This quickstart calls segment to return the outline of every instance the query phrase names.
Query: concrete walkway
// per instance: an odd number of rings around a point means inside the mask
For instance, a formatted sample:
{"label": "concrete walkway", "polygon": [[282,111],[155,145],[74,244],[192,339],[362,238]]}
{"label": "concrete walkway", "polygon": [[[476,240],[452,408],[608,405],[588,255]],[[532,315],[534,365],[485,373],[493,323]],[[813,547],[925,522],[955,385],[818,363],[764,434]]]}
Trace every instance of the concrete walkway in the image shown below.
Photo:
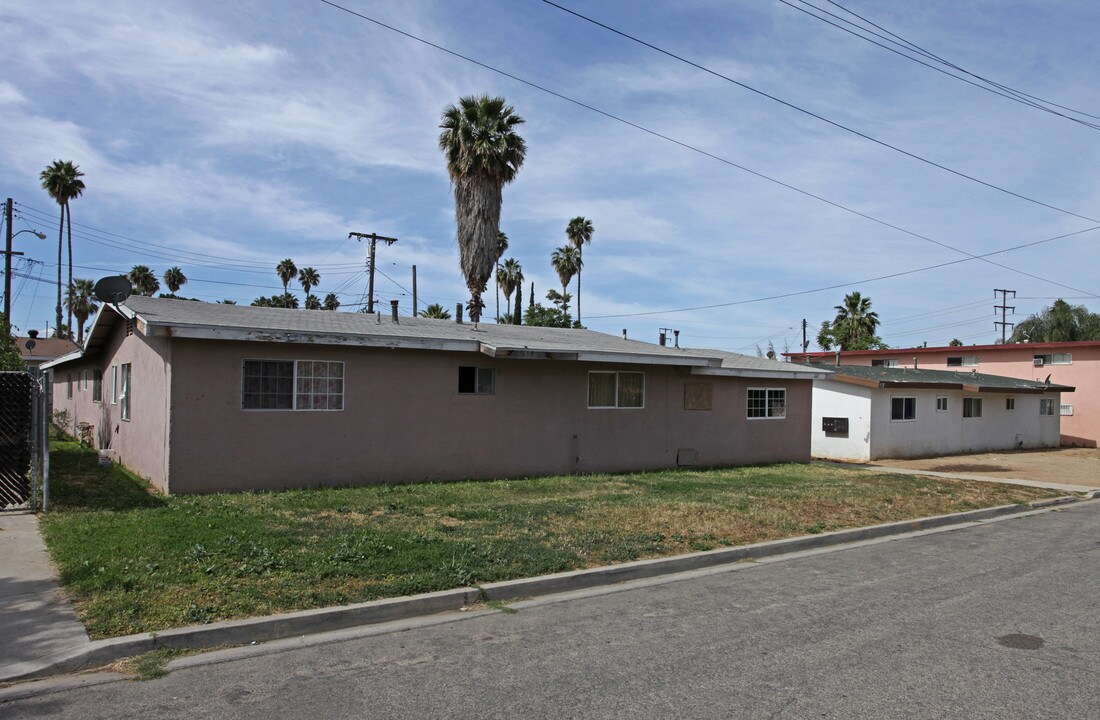
{"label": "concrete walkway", "polygon": [[88,645],[89,639],[83,626],[62,594],[38,528],[38,519],[33,513],[25,511],[2,511],[0,515],[0,680],[23,675],[51,662],[52,658]]}
{"label": "concrete walkway", "polygon": [[871,463],[865,464],[828,461],[814,461],[827,464],[856,469],[872,470],[876,472],[884,472],[911,475],[927,476],[950,479],[955,479],[1035,487],[1082,494],[1092,497],[1100,496],[1100,484],[1089,486],[1057,482],[1041,481],[985,475],[933,471],[878,465]]}

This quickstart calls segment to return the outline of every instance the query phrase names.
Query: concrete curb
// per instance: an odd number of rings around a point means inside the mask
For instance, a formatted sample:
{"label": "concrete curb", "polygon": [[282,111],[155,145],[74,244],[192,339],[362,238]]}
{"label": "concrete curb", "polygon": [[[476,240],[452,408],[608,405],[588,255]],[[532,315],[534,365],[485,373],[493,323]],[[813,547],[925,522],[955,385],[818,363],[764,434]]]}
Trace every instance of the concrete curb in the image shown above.
{"label": "concrete curb", "polygon": [[608,585],[721,565],[955,525],[973,523],[1079,501],[1077,497],[1063,497],[1020,505],[1006,505],[947,515],[823,533],[780,540],[535,577],[343,606],[214,623],[95,641],[61,655],[6,668],[0,682],[24,681],[103,665],[159,649],[210,648],[225,645],[244,645],[459,610],[479,601],[505,601]]}

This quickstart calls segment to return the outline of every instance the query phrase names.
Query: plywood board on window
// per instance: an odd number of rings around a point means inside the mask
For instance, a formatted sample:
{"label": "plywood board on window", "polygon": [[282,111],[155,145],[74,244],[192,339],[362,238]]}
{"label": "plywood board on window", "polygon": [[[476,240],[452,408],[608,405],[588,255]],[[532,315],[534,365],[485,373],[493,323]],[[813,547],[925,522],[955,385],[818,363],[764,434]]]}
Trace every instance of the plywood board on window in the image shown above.
{"label": "plywood board on window", "polygon": [[713,387],[713,383],[685,382],[684,391],[684,410],[698,410],[709,411],[712,409]]}

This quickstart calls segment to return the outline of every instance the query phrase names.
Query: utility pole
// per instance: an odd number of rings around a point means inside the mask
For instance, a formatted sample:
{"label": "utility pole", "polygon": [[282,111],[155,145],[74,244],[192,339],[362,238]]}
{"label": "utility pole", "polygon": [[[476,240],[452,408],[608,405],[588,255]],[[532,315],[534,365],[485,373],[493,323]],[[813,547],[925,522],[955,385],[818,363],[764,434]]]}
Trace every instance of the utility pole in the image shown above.
{"label": "utility pole", "polygon": [[12,266],[11,259],[13,255],[23,256],[23,252],[13,252],[12,247],[13,234],[12,230],[13,210],[13,202],[12,198],[7,198],[4,207],[5,235],[4,266],[4,301],[3,305],[4,323],[3,331],[10,336],[11,328],[11,321],[10,317],[11,307],[11,282]]}
{"label": "utility pole", "polygon": [[809,342],[807,338],[807,320],[803,319],[801,324],[802,330],[802,351],[804,354],[807,350]]}
{"label": "utility pole", "polygon": [[1014,326],[1014,323],[1006,323],[1006,315],[1008,310],[1015,311],[1015,306],[1006,306],[1007,296],[1010,292],[1014,298],[1017,291],[1004,289],[994,289],[995,297],[998,293],[1001,294],[1001,304],[994,306],[995,311],[999,309],[1001,312],[1001,321],[994,321],[995,329],[999,324],[1002,334],[1001,342],[1003,345],[1006,341],[1006,330],[1007,326]]}
{"label": "utility pole", "polygon": [[418,306],[417,283],[417,269],[415,263],[412,267],[412,305],[413,317],[418,317]]}
{"label": "utility pole", "polygon": [[374,313],[374,284],[376,245],[378,241],[382,241],[389,245],[397,242],[397,238],[380,236],[374,233],[369,233],[349,232],[348,238],[354,237],[361,241],[367,238],[370,242],[369,255],[369,277],[367,314]]}

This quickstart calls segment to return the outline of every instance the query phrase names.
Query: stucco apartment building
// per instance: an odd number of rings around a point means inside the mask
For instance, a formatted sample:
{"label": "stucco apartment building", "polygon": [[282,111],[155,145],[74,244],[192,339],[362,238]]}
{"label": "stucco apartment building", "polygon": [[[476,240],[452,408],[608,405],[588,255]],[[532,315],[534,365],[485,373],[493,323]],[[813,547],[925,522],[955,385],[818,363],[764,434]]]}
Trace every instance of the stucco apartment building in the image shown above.
{"label": "stucco apartment building", "polygon": [[[845,351],[840,354],[839,364],[974,371],[984,374],[1009,377],[1076,387],[1074,391],[1062,394],[1059,410],[1061,418],[1061,445],[1096,447],[1100,437],[1100,341],[1074,342],[978,345],[974,346],[936,347],[859,351]],[[792,363],[836,363],[836,352],[786,353]]]}
{"label": "stucco apartment building", "polygon": [[665,347],[590,331],[332,312],[246,307],[134,296],[118,306],[102,306],[80,350],[52,362],[54,408],[69,410],[73,421],[94,424],[97,445],[165,492],[185,493],[599,472],[809,460],[812,381],[828,371],[716,351]]}

